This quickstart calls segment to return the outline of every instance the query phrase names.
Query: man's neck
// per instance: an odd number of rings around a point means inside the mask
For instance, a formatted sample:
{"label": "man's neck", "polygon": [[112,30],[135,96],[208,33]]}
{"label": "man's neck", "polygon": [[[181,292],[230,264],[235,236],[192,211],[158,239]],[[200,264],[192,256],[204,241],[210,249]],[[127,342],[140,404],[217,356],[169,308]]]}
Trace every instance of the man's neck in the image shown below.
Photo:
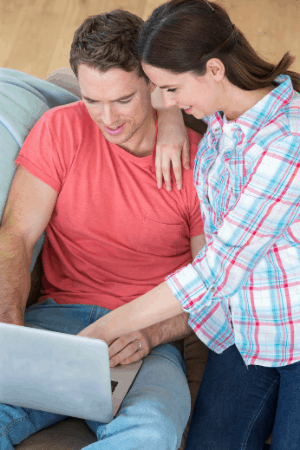
{"label": "man's neck", "polygon": [[155,122],[155,112],[151,106],[149,112],[140,128],[136,132],[128,141],[120,146],[122,148],[135,156],[139,157],[143,157],[151,155],[155,142],[156,129]]}

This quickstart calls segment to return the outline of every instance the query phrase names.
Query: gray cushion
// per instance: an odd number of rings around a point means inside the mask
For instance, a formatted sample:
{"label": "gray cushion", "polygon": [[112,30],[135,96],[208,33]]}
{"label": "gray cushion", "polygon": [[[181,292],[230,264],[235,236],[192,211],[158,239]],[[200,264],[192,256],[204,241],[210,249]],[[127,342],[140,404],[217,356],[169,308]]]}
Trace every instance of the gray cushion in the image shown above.
{"label": "gray cushion", "polygon": [[15,447],[16,450],[79,450],[97,441],[95,434],[92,432],[83,420],[73,418],[69,418],[65,420],[47,428],[31,436]]}
{"label": "gray cushion", "polygon": [[[16,168],[14,161],[19,152],[26,137],[31,129],[44,112],[54,107],[79,100],[77,96],[63,89],[52,84],[16,70],[1,68],[0,71],[0,222],[2,217],[4,208],[9,190]],[[38,255],[43,245],[44,237],[43,235],[37,243],[34,249],[31,267],[32,270]]]}

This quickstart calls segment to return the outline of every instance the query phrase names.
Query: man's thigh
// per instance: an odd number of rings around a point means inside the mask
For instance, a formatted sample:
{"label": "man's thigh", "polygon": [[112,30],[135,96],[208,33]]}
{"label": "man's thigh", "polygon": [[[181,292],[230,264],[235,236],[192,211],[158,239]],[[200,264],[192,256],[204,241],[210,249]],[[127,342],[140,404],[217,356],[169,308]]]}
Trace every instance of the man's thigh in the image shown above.
{"label": "man's thigh", "polygon": [[[189,417],[191,405],[190,394],[181,355],[177,348],[170,344],[155,347],[148,356],[144,358],[143,364],[130,390],[126,396],[116,417],[111,423],[106,425],[88,421],[87,423],[101,441],[101,450],[114,448],[131,449],[135,448],[144,449],[176,449],[180,446],[181,438]],[[98,448],[95,443],[92,447]]]}
{"label": "man's thigh", "polygon": [[26,309],[25,316],[25,324],[29,326],[75,335],[79,333],[83,329],[96,320],[109,312],[109,310],[95,305],[67,304],[59,304],[50,298],[41,303],[37,303]]}
{"label": "man's thigh", "polygon": [[20,443],[28,437],[43,429],[60,421],[66,418],[66,416],[32,409],[13,406],[5,404],[0,404],[0,450],[12,450],[14,446]]}

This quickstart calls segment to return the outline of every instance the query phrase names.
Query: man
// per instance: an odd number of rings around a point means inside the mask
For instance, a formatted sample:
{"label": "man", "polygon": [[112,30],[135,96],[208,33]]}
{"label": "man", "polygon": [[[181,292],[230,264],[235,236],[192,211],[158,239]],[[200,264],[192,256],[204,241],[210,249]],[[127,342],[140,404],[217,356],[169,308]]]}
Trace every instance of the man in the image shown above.
{"label": "man", "polygon": [[[198,202],[191,171],[183,173],[183,189],[170,192],[156,187],[154,159],[157,129],[155,112],[151,107],[151,93],[155,87],[148,80],[134,54],[134,45],[142,20],[127,12],[118,10],[87,19],[76,32],[71,49],[71,66],[78,79],[84,101],[53,109],[43,115],[28,136],[16,161],[19,166],[12,184],[3,218],[0,234],[2,279],[1,284],[1,321],[24,325],[24,312],[29,285],[29,267],[33,246],[46,227],[47,235],[43,250],[44,280],[42,301],[28,308],[25,313],[25,321],[43,328],[77,334],[108,312],[141,295],[160,283],[165,276],[191,261],[203,245],[203,230]],[[144,358],[143,365],[116,418],[109,424],[87,422],[99,440],[88,449],[177,449],[190,413],[190,398],[181,355],[176,345],[168,343],[190,334],[184,313],[175,318],[118,339],[110,347],[111,367],[119,363],[126,364]],[[0,404],[0,449],[8,450],[31,434],[64,418],[60,415]],[[195,156],[199,135],[189,131],[191,158]]]}

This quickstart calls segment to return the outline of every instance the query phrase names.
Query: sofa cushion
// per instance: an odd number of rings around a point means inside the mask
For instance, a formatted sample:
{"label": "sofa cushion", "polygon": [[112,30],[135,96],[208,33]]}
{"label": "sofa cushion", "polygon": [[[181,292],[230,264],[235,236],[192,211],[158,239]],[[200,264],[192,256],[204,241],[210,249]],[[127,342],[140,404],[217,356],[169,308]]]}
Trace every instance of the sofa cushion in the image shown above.
{"label": "sofa cushion", "polygon": [[63,421],[49,427],[31,436],[18,445],[15,446],[15,450],[79,450],[97,441],[95,434],[91,431],[82,419],[68,418]]}
{"label": "sofa cushion", "polygon": [[[30,130],[41,116],[45,112],[51,108],[79,100],[77,96],[61,88],[32,76],[15,70],[2,68],[0,70],[0,222],[2,217],[7,197],[16,168],[14,161],[19,152],[24,141]],[[33,268],[37,257],[42,247],[44,240],[44,236],[42,236],[37,243],[34,249],[31,265],[31,271]]]}

